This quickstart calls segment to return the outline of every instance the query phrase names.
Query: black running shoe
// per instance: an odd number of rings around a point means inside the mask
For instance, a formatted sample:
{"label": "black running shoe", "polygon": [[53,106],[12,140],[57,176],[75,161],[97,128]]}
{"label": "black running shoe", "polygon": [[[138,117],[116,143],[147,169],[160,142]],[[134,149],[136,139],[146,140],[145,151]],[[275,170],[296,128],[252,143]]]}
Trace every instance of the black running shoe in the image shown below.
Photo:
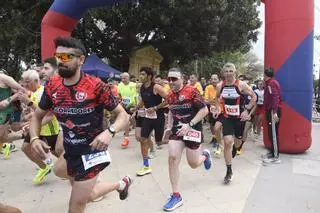
{"label": "black running shoe", "polygon": [[121,191],[117,191],[119,192],[119,196],[120,200],[125,200],[128,196],[128,194],[129,188],[132,182],[131,178],[128,176],[126,176],[121,180],[124,181],[126,184],[125,188]]}
{"label": "black running shoe", "polygon": [[228,183],[232,182],[233,174],[232,172],[227,172],[226,177],[225,175],[224,182],[226,184],[230,184]]}

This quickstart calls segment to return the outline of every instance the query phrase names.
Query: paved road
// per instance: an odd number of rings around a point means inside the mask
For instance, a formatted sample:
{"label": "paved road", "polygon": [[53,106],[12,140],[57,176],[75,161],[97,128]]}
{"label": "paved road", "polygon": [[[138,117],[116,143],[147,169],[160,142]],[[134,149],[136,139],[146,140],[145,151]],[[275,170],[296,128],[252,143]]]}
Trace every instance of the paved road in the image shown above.
{"label": "paved road", "polygon": [[[181,193],[185,201],[184,205],[174,212],[194,213],[202,211],[218,213],[262,213],[267,212],[280,213],[291,213],[320,212],[320,204],[319,200],[320,194],[320,125],[313,125],[313,145],[307,153],[300,155],[282,155],[282,164],[269,167],[261,166],[260,155],[265,152],[260,138],[251,137],[244,147],[244,155],[236,157],[233,164],[234,180],[231,185],[225,186],[222,182],[225,172],[225,167],[223,159],[214,159],[213,168],[209,171],[205,171],[203,167],[194,170],[189,168],[184,157],[181,163]],[[130,197],[124,201],[120,201],[117,193],[112,193],[100,202],[88,204],[87,212],[94,213],[134,213],[138,212],[145,213],[153,213],[162,212],[162,207],[170,192],[170,185],[167,167],[167,148],[157,150],[156,157],[151,163],[153,170],[153,174],[142,177],[135,177],[135,172],[141,165],[138,145],[131,136],[131,142],[128,149],[120,149],[121,136],[116,136],[112,143],[111,150],[113,161],[111,165],[102,172],[102,179],[116,181],[124,175],[128,174],[135,178],[131,190]],[[36,166],[26,159],[22,152],[12,153],[11,159],[7,161],[0,159],[0,201],[17,206],[25,213],[56,213],[67,212],[68,200],[70,193],[70,187],[67,181],[61,180],[50,174],[45,183],[40,186],[34,186],[31,181],[36,173]],[[17,146],[21,145],[21,141],[17,141]],[[204,147],[209,147],[207,142]]]}

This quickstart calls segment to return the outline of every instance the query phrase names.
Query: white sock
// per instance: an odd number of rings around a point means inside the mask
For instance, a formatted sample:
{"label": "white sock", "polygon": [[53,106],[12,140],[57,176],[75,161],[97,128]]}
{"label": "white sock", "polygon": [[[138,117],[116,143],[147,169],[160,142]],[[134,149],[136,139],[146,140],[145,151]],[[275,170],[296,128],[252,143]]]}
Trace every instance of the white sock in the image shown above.
{"label": "white sock", "polygon": [[124,188],[126,187],[126,182],[122,180],[120,180],[119,183],[119,189],[117,190],[121,191],[125,189]]}

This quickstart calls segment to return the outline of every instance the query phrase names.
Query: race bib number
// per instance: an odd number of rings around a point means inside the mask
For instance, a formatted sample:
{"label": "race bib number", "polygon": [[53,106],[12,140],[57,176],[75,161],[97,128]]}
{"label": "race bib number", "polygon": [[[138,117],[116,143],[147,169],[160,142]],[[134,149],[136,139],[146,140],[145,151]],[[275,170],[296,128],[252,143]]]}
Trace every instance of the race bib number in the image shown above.
{"label": "race bib number", "polygon": [[228,115],[233,116],[239,116],[240,114],[240,106],[238,105],[225,105],[225,110]]}
{"label": "race bib number", "polygon": [[144,117],[151,119],[157,119],[157,114],[155,110],[153,113],[146,113],[146,116]]}
{"label": "race bib number", "polygon": [[192,129],[194,130],[189,131],[184,137],[183,135],[183,140],[185,140],[192,141],[197,143],[201,143],[201,131],[199,131]]}
{"label": "race bib number", "polygon": [[122,101],[123,105],[127,106],[130,105],[131,101],[131,99],[129,98],[123,98]]}
{"label": "race bib number", "polygon": [[88,170],[90,168],[103,163],[111,162],[111,157],[108,151],[103,151],[101,152],[91,154],[83,155],[82,156],[82,160],[84,167],[85,170]]}
{"label": "race bib number", "polygon": [[137,113],[138,117],[146,117],[146,113],[145,109],[139,109]]}
{"label": "race bib number", "polygon": [[257,104],[259,105],[263,105],[264,100],[262,99],[264,98],[259,98]]}

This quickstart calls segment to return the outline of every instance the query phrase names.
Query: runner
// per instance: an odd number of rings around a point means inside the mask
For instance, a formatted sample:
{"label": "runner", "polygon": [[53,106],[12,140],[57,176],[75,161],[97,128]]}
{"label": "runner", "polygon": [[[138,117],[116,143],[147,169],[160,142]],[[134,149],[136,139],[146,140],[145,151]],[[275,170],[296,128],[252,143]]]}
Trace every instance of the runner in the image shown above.
{"label": "runner", "polygon": [[[149,167],[148,151],[153,145],[150,139],[150,133],[154,130],[155,141],[157,145],[161,145],[164,132],[165,119],[164,114],[163,106],[167,104],[162,104],[162,100],[166,98],[167,94],[162,86],[158,84],[153,83],[154,72],[151,68],[147,67],[142,67],[140,70],[140,81],[142,84],[140,91],[141,100],[138,105],[137,110],[144,111],[145,117],[143,118],[141,130],[141,139],[140,143],[141,147],[141,151],[143,159],[143,167],[137,171],[137,176],[143,176],[152,172],[150,165]],[[140,107],[143,106],[144,108]]]}
{"label": "runner", "polygon": [[[124,73],[121,74],[121,80],[122,82],[118,84],[118,93],[122,100],[122,105],[128,114],[132,115],[131,108],[134,108],[136,105],[136,98],[137,94],[136,89],[136,83],[131,82],[129,73],[124,72]],[[123,148],[127,148],[129,143],[129,138],[128,140],[130,129],[130,125],[128,122],[125,131],[125,136],[123,141],[121,145]]]}
{"label": "runner", "polygon": [[[0,150],[3,154],[3,159],[9,159],[12,148],[11,144],[5,142],[8,142],[9,125],[13,115],[14,111],[14,109],[12,103],[13,101],[18,100],[25,91],[14,79],[7,75],[2,72],[1,74],[0,72],[0,110],[1,108],[0,115]],[[16,93],[12,95],[13,92],[17,92]]]}
{"label": "runner", "polygon": [[[49,81],[42,96],[39,106],[36,110],[31,120],[30,131],[32,149],[36,155],[44,160],[50,147],[43,141],[39,139],[39,135],[41,122],[48,110],[52,110],[62,126],[64,135],[64,145],[65,151],[64,158],[58,158],[57,166],[67,171],[72,187],[71,195],[69,203],[69,213],[84,213],[87,201],[92,201],[114,190],[118,190],[119,194],[121,200],[126,199],[128,195],[128,189],[131,183],[131,179],[127,176],[118,182],[98,182],[97,179],[99,173],[111,163],[111,157],[107,150],[111,139],[116,133],[125,127],[129,120],[127,114],[112,94],[110,88],[99,79],[92,76],[87,75],[80,71],[85,60],[86,50],[79,40],[72,38],[63,38],[59,37],[54,40],[56,50],[55,55],[58,61],[59,76],[53,76]],[[103,131],[102,127],[103,107],[116,113],[117,117],[113,125],[108,128],[108,130]]]}
{"label": "runner", "polygon": [[[39,73],[34,70],[29,70],[22,73],[23,84],[27,90],[32,92],[30,100],[26,94],[22,101],[29,107],[31,108],[30,113],[27,115],[24,116],[30,118],[26,120],[30,120],[33,113],[39,102],[44,91],[44,86],[40,86],[40,80]],[[58,122],[56,118],[51,112],[47,113],[41,123],[41,130],[39,136],[50,148],[51,153],[57,157],[60,156],[55,152],[55,148],[59,132],[60,127]],[[28,130],[26,136],[25,136],[23,145],[22,145],[21,149],[29,159],[33,162],[38,165],[39,168],[37,174],[33,179],[33,183],[40,184],[44,182],[45,178],[51,171],[53,165],[52,158],[49,154],[44,162],[40,158],[33,156],[35,155],[31,152],[30,137]]]}
{"label": "runner", "polygon": [[263,81],[259,80],[257,84],[258,89],[254,90],[258,97],[257,106],[256,114],[255,118],[257,119],[255,121],[256,125],[256,133],[259,137],[261,134],[262,122],[264,111],[264,88]]}
{"label": "runner", "polygon": [[218,97],[216,96],[217,92],[216,87],[220,81],[220,80],[217,74],[213,74],[211,77],[210,83],[205,89],[204,98],[205,100],[209,110],[210,110],[208,117],[209,116],[210,129],[213,136],[211,141],[213,145],[213,154],[217,157],[219,157],[222,151],[222,146],[223,148],[221,136],[222,123],[223,115],[221,114],[216,118],[214,118],[212,113],[211,111],[216,111],[215,106],[215,99]]}
{"label": "runner", "polygon": [[202,134],[202,120],[208,113],[208,109],[204,101],[204,100],[196,89],[186,85],[183,85],[182,73],[180,69],[176,68],[169,69],[168,78],[169,83],[172,90],[168,95],[167,100],[169,105],[168,126],[172,131],[168,146],[169,158],[168,156],[169,168],[169,173],[172,190],[170,198],[163,208],[166,211],[172,211],[183,204],[183,200],[178,188],[179,184],[179,166],[183,150],[186,148],[186,156],[189,166],[194,169],[198,167],[203,163],[206,170],[210,169],[212,164],[210,152],[209,150],[202,150],[201,144],[203,139]]}
{"label": "runner", "polygon": [[[234,143],[235,149],[240,147],[242,143],[241,139],[242,139],[245,123],[245,121],[249,119],[248,115],[254,104],[256,100],[256,96],[250,87],[244,82],[240,81],[236,79],[236,69],[234,64],[230,63],[226,63],[223,67],[222,71],[224,76],[224,81],[218,84],[217,89],[217,97],[220,97],[222,102],[222,107],[224,119],[223,120],[223,128],[224,150],[224,154],[227,170],[226,175],[223,181],[227,184],[231,182],[233,177],[232,166],[232,157],[234,157],[236,153],[231,151]],[[216,107],[218,110],[213,112],[213,116],[216,117],[221,113],[220,104],[220,100],[216,98]],[[247,95],[251,96],[251,100],[246,109],[244,103],[243,95]]]}

